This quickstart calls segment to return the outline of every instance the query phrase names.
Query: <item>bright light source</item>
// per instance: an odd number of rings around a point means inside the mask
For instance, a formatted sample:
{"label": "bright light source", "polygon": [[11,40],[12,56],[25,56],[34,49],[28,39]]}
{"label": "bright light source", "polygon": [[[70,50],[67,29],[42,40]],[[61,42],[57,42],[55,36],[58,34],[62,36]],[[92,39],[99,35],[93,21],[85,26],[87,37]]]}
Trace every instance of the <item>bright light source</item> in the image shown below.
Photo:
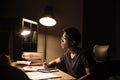
{"label": "bright light source", "polygon": [[21,33],[21,35],[25,36],[30,34],[32,32],[29,30],[23,30]]}
{"label": "bright light source", "polygon": [[52,27],[50,26],[55,26],[56,24],[56,20],[50,17],[44,17],[39,20],[39,21],[42,25]]}

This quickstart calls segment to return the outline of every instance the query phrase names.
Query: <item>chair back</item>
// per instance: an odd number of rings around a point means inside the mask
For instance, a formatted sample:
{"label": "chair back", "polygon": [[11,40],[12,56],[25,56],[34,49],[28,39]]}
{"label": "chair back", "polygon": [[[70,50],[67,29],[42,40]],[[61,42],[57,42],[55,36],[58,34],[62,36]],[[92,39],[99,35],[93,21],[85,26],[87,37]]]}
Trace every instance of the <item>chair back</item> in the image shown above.
{"label": "chair back", "polygon": [[93,57],[96,62],[103,62],[107,60],[108,54],[109,45],[96,44],[95,46],[94,44],[93,51]]}

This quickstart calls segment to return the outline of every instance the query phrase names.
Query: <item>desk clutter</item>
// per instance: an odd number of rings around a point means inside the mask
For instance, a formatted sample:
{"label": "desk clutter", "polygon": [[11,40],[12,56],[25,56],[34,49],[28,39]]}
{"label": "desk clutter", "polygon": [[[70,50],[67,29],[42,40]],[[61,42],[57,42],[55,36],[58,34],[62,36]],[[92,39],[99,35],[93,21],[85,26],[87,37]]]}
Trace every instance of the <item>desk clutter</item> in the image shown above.
{"label": "desk clutter", "polygon": [[49,73],[54,72],[58,72],[59,70],[55,68],[51,68],[41,69],[36,69],[30,66],[26,66],[22,69],[26,72],[32,72],[36,71],[36,72]]}
{"label": "desk clutter", "polygon": [[31,61],[17,61],[15,62],[14,62],[10,65],[14,66],[21,67],[27,66],[31,64]]}
{"label": "desk clutter", "polygon": [[42,66],[44,64],[40,63],[32,63],[31,61],[27,61],[23,60],[24,61],[17,61],[12,63],[13,66],[17,66],[21,67],[28,66]]}
{"label": "desk clutter", "polygon": [[[45,69],[43,66],[31,65],[31,62],[27,61],[15,61],[17,62],[12,62],[11,65],[20,69],[25,72],[25,73],[30,79],[31,80],[75,80],[77,79],[71,76],[56,68],[49,68]],[[22,67],[21,65],[22,63]],[[23,65],[24,63],[24,67]]]}
{"label": "desk clutter", "polygon": [[43,59],[43,55],[41,53],[37,52],[24,52],[21,57],[26,60],[31,61],[31,63],[42,63]]}
{"label": "desk clutter", "polygon": [[21,64],[26,65],[30,65],[31,61],[16,61],[16,64]]}
{"label": "desk clutter", "polygon": [[55,68],[39,69],[35,68],[34,68],[31,66],[25,66],[23,69],[30,79],[36,79],[34,80],[39,79],[46,79],[57,78],[61,78],[61,76],[56,74],[52,74],[52,72],[58,72],[59,70]]}

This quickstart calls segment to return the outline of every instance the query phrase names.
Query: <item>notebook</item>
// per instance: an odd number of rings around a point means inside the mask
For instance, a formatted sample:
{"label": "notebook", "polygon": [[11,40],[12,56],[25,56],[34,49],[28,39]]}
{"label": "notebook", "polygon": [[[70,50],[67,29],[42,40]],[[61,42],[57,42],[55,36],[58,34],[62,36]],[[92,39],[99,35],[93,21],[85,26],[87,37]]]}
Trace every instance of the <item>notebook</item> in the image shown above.
{"label": "notebook", "polygon": [[55,68],[47,68],[45,69],[38,69],[37,71],[45,73],[58,72],[59,70]]}

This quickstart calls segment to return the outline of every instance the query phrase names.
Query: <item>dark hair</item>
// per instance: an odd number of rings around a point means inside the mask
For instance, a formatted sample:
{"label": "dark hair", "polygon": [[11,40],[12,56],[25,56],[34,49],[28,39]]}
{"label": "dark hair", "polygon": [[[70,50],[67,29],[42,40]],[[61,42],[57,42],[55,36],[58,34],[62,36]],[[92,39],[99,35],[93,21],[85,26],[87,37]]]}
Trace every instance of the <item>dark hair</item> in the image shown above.
{"label": "dark hair", "polygon": [[9,61],[4,53],[0,53],[0,64],[9,64]]}
{"label": "dark hair", "polygon": [[8,52],[8,50],[6,49],[0,48],[0,64],[7,64],[5,63],[9,64],[9,61],[7,57],[5,56],[9,55]]}
{"label": "dark hair", "polygon": [[78,45],[80,42],[81,38],[81,34],[79,30],[77,28],[73,27],[66,27],[68,28],[64,28],[63,31],[66,32],[67,36],[68,35],[70,41],[74,40],[76,42],[75,45],[75,46],[79,46]]}

